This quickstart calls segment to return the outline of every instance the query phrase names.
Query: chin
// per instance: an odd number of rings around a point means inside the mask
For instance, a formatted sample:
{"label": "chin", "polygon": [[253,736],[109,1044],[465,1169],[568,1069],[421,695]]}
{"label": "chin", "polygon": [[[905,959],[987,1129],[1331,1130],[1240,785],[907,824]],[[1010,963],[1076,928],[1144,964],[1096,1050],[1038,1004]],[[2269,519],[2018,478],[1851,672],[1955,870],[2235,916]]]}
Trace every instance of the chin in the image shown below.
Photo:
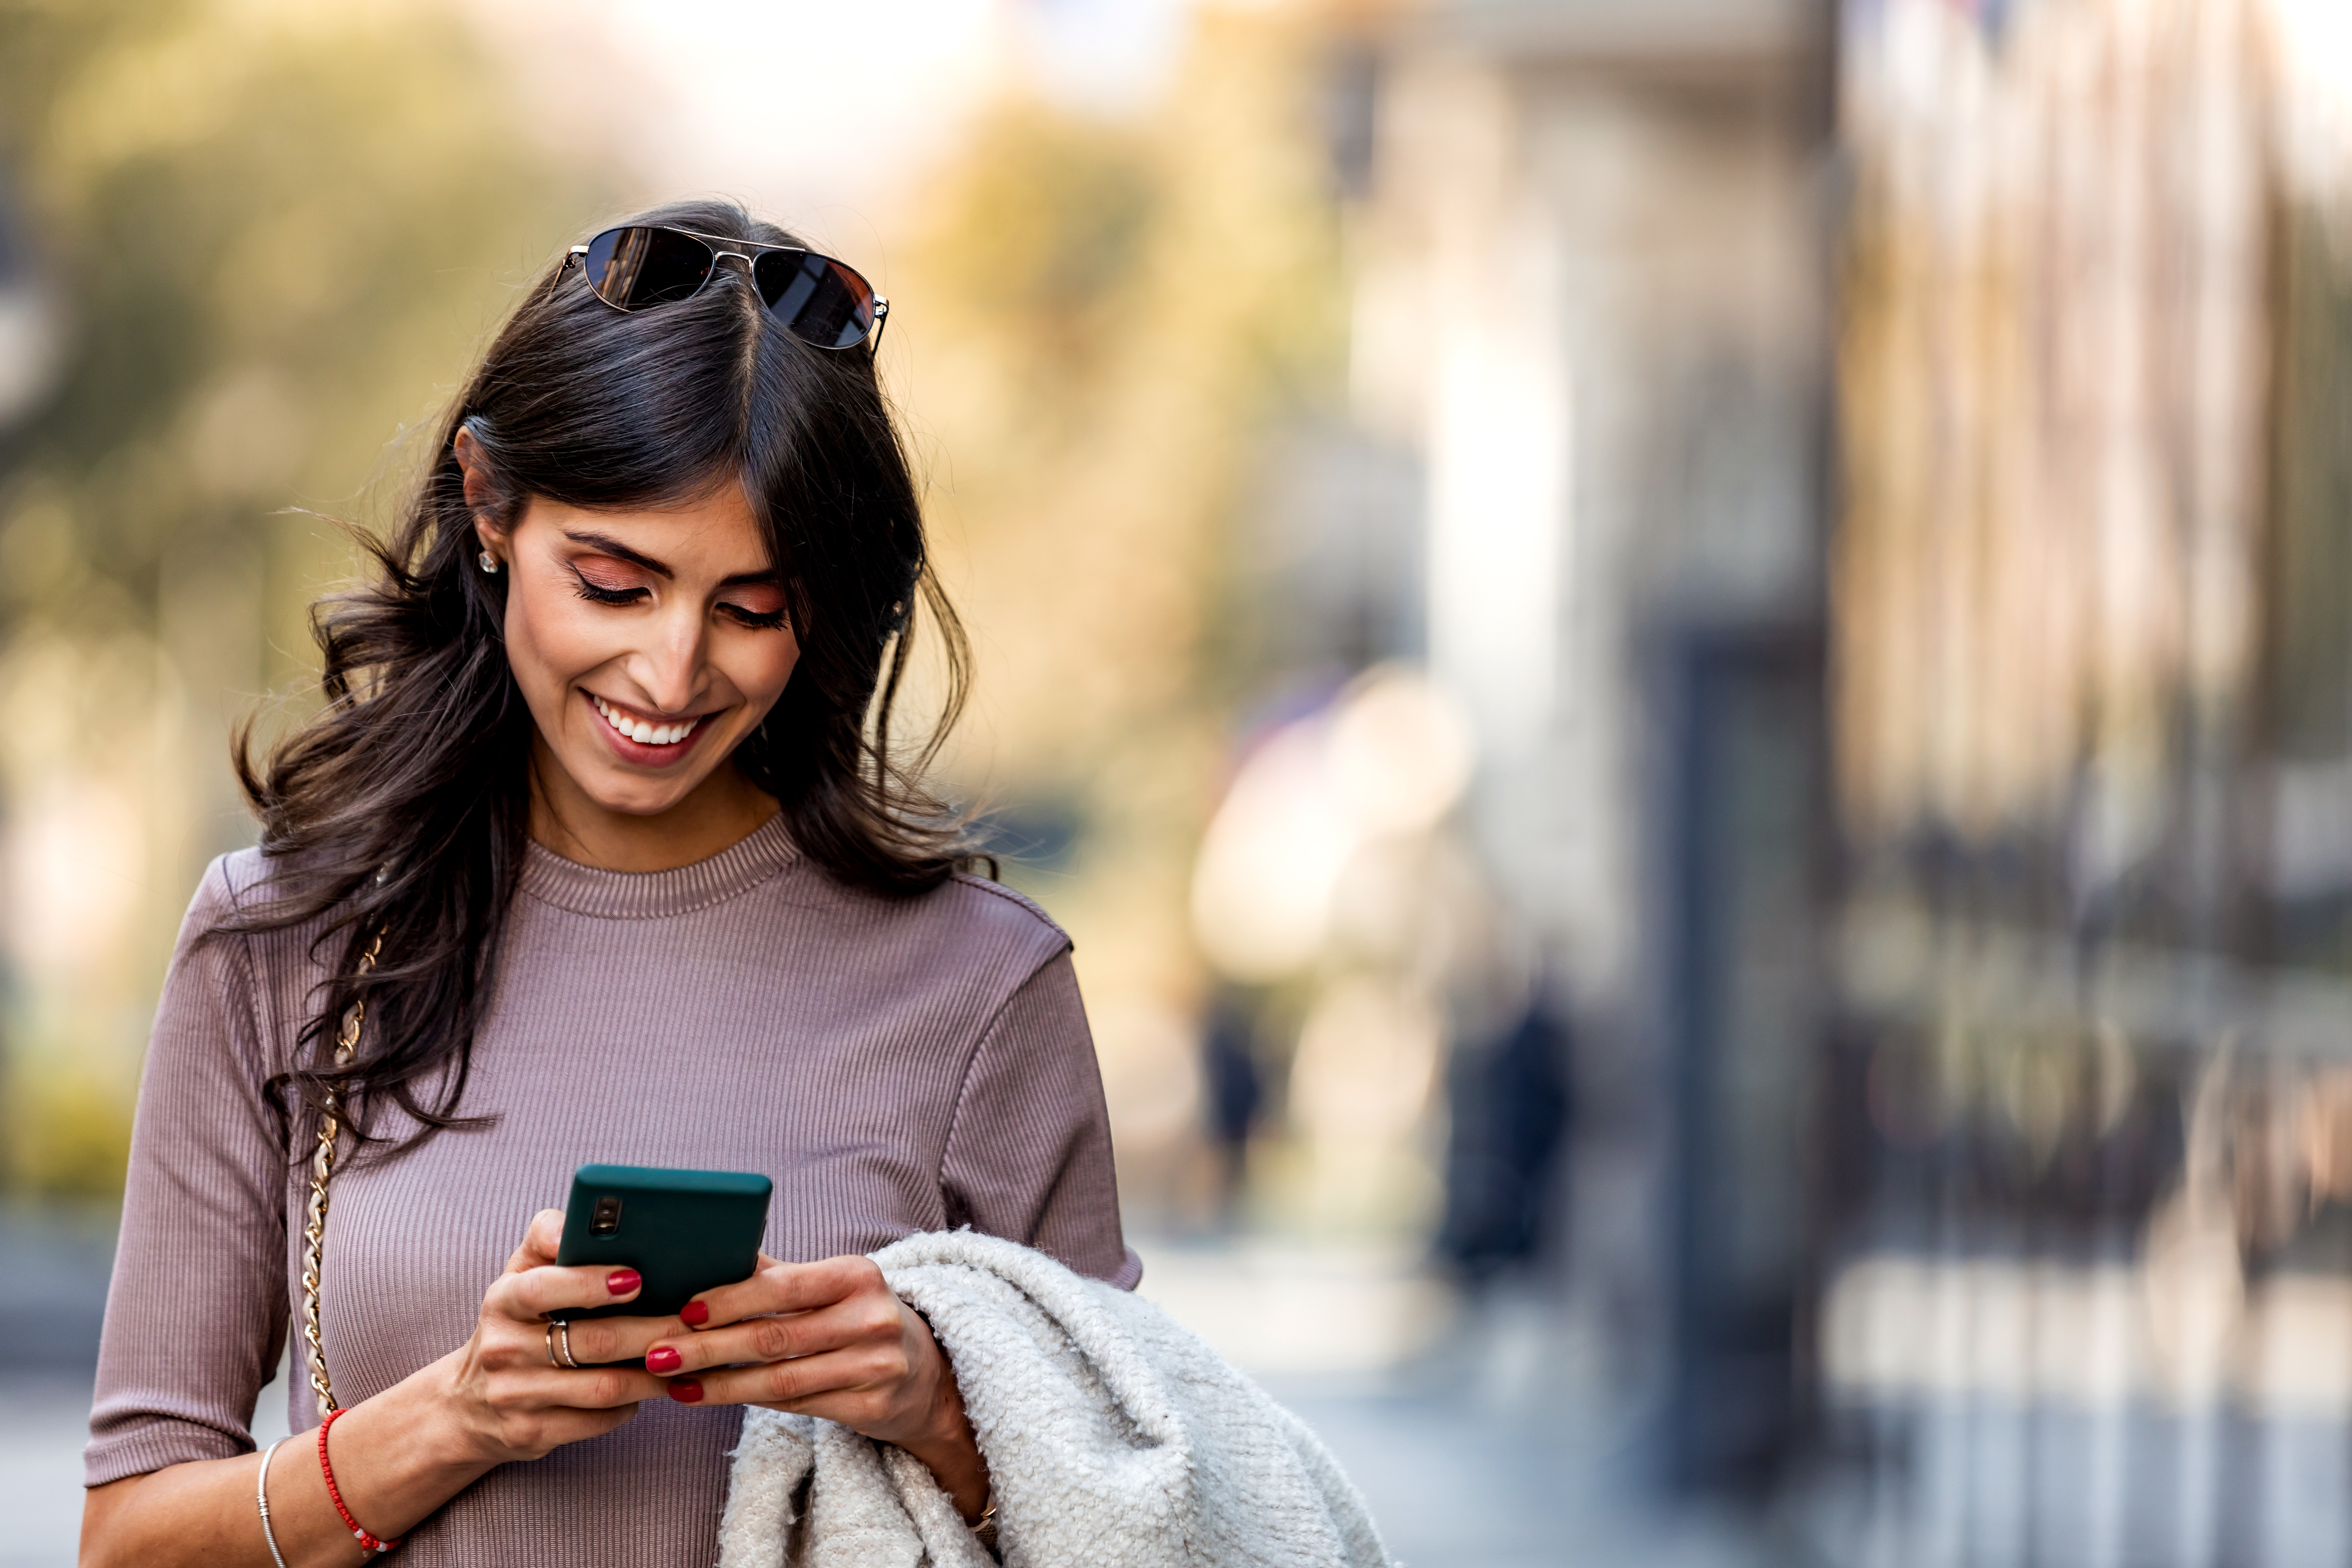
{"label": "chin", "polygon": [[623,789],[594,792],[592,796],[599,806],[615,814],[647,817],[657,816],[679,805],[692,791],[691,785],[682,789],[667,785],[658,791]]}
{"label": "chin", "polygon": [[585,777],[576,772],[572,776],[582,782],[583,791],[600,808],[615,814],[640,816],[656,816],[679,805],[704,782],[709,770],[699,770],[693,777],[653,779],[625,773],[605,763]]}

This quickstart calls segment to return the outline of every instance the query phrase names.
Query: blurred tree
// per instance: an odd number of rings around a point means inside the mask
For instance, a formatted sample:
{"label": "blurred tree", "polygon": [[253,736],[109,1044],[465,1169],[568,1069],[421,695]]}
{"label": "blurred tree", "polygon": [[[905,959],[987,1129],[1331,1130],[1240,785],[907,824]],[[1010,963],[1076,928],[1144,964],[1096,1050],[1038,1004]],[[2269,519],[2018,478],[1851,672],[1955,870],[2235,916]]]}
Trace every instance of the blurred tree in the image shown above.
{"label": "blurred tree", "polygon": [[363,480],[400,473],[398,436],[429,415],[508,298],[600,203],[595,178],[524,127],[457,16],[433,4],[309,5],[288,0],[0,0],[0,180],[22,253],[46,279],[64,342],[58,377],[0,441],[0,689],[13,717],[0,741],[0,909],[5,911],[8,1168],[16,1183],[40,1190],[110,1191],[119,1184],[131,1083],[170,935],[204,858],[250,834],[224,764],[224,721],[310,664],[304,606],[350,557],[331,528],[287,506],[351,514]]}
{"label": "blurred tree", "polygon": [[1034,817],[1045,802],[1076,828],[1066,868],[1024,879],[1076,935],[1131,1193],[1146,1202],[1201,1175],[1197,1056],[1190,1034],[1200,983],[1184,920],[1191,862],[1223,756],[1231,694],[1211,649],[1234,506],[1276,432],[1337,395],[1345,335],[1336,226],[1318,117],[1323,40],[1309,7],[1204,7],[1195,14],[1187,56],[1163,101],[1115,121],[1015,96],[985,116],[929,194],[918,238],[892,289],[908,308],[898,364],[928,464],[945,570],[977,635],[981,675],[974,724],[950,767],[967,795]]}

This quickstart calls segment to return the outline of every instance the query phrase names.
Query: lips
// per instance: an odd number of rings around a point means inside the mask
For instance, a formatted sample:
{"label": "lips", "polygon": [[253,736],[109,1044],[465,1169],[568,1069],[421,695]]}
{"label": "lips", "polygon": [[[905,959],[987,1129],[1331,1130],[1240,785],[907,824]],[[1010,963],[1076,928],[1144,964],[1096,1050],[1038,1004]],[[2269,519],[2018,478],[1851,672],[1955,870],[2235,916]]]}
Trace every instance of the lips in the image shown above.
{"label": "lips", "polygon": [[668,723],[658,723],[639,719],[591,692],[591,700],[600,714],[614,731],[643,745],[662,746],[677,744],[688,737],[707,715],[698,715]]}
{"label": "lips", "polygon": [[645,717],[593,693],[585,693],[595,710],[606,740],[625,761],[640,765],[665,766],[682,759],[688,753],[715,714],[704,713],[667,721]]}

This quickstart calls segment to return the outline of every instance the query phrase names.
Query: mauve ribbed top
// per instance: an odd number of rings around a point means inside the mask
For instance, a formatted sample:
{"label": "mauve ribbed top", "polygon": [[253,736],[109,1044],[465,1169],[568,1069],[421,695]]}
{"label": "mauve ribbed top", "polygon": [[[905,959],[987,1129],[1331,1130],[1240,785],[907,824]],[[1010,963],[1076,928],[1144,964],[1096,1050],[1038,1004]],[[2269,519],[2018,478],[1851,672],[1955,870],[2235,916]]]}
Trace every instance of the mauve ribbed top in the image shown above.
{"label": "mauve ribbed top", "polygon": [[[459,1345],[533,1212],[563,1204],[573,1168],[590,1162],[763,1172],[775,1182],[764,1249],[789,1260],[869,1251],[910,1233],[963,1225],[1042,1248],[1079,1270],[1131,1288],[1141,1269],[1121,1240],[1103,1093],[1064,934],[1032,904],[993,883],[963,877],[909,900],[853,893],[794,854],[780,817],[710,860],[653,875],[597,871],[531,847],[506,936],[498,991],[478,1034],[463,1110],[498,1118],[489,1129],[444,1132],[399,1160],[342,1169],[335,1175],[323,1272],[325,1353],[341,1403],[356,1405]],[[261,1088],[286,1065],[321,971],[304,931],[196,941],[252,894],[266,868],[252,850],[216,860],[196,894],[167,978],[142,1081],[86,1461],[87,1485],[252,1449],[247,1426],[299,1305],[297,1279],[307,1177]],[[491,1471],[412,1533],[401,1557],[413,1565],[710,1564],[740,1412],[652,1402],[617,1432]],[[289,1396],[295,1430],[316,1426],[310,1393],[298,1375]]]}

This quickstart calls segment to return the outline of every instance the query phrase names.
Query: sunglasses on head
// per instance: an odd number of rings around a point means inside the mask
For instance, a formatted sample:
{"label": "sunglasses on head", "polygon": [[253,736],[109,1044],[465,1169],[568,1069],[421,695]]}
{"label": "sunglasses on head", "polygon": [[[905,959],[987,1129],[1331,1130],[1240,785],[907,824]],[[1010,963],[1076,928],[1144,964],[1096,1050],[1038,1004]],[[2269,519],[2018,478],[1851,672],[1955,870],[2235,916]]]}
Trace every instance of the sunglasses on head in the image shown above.
{"label": "sunglasses on head", "polygon": [[827,350],[852,348],[871,339],[877,344],[888,305],[861,275],[842,262],[802,248],[705,235],[667,226],[633,226],[607,229],[569,253],[581,261],[591,290],[610,307],[633,310],[685,300],[701,292],[726,257],[741,262],[771,314],[804,342]]}

